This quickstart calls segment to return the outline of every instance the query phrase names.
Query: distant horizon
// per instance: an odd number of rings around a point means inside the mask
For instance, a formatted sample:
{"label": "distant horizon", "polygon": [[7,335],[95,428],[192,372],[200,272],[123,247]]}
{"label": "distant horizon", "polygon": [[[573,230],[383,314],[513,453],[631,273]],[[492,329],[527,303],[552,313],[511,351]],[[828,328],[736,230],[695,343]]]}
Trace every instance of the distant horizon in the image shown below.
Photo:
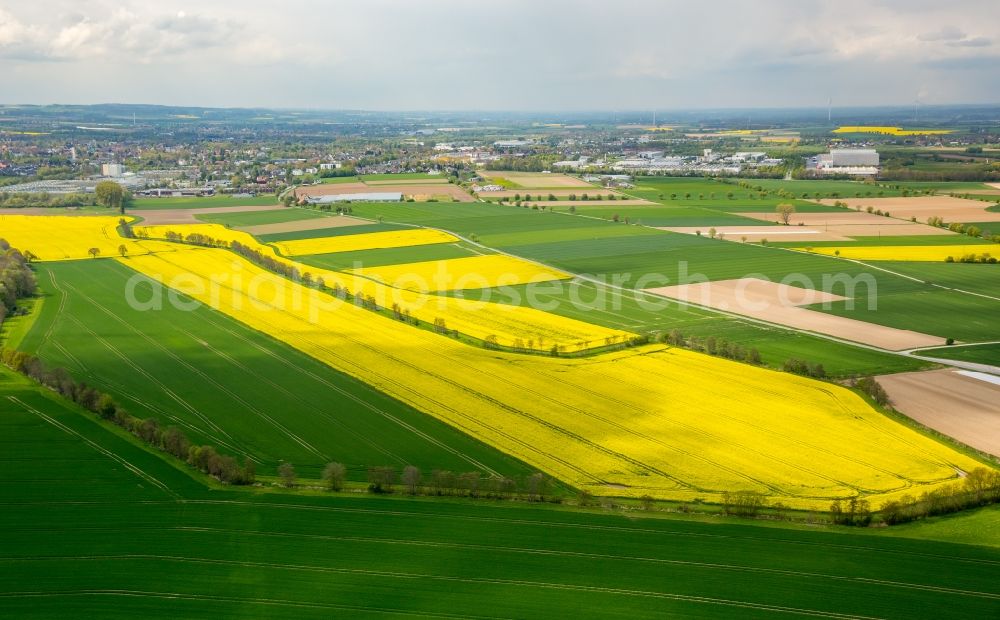
{"label": "distant horizon", "polygon": [[[767,112],[796,111],[827,111],[828,105],[770,106],[748,106],[714,107],[710,106],[607,108],[385,108],[339,107],[306,106],[298,107],[255,105],[218,105],[107,101],[90,103],[50,102],[45,103],[27,102],[0,102],[0,108],[33,107],[131,107],[178,108],[213,110],[264,110],[294,112],[372,112],[390,114],[423,113],[434,114],[473,113],[528,114],[538,113],[545,114],[559,113],[576,114],[647,114],[653,112],[662,113],[763,111]],[[862,105],[845,105],[839,106],[835,103],[830,107],[834,112],[838,110],[859,111],[870,110],[874,111],[913,110],[915,105],[911,102]],[[986,102],[974,102],[918,104],[918,109],[940,109],[974,107],[1000,108],[1000,101]]]}
{"label": "distant horizon", "polygon": [[626,0],[611,7],[595,0],[508,1],[501,8],[456,0],[421,3],[393,0],[340,3],[297,0],[287,4],[224,0],[194,4],[181,0],[144,3],[133,0],[94,0],[85,4],[64,0],[29,3],[0,0],[0,71],[5,77],[3,96],[22,101],[125,101],[137,95],[171,105],[198,98],[204,107],[258,107],[282,109],[578,111],[582,110],[703,109],[756,109],[823,107],[829,98],[850,107],[1000,101],[999,2],[984,0],[845,0],[831,5],[768,0],[752,3],[722,0],[711,5],[661,0]]}

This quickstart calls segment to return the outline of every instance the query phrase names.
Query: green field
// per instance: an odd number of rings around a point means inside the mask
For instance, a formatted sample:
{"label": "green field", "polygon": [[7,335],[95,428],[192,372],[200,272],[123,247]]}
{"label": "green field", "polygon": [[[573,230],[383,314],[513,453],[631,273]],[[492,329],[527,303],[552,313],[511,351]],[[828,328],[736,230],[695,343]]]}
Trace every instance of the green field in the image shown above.
{"label": "green field", "polygon": [[[554,609],[587,617],[690,617],[857,616],[907,619],[917,617],[995,617],[1000,609],[1000,549],[983,546],[976,533],[998,524],[993,511],[899,528],[897,535],[768,527],[725,520],[705,522],[576,511],[525,504],[353,496],[314,496],[208,488],[122,434],[99,425],[86,415],[0,370],[1,471],[0,552],[0,608],[7,617],[248,617],[309,618],[387,616],[552,618]],[[934,542],[943,536],[975,544]]]}
{"label": "green field", "polygon": [[407,181],[423,179],[431,179],[447,181],[447,177],[440,175],[433,175],[426,173],[387,173],[385,174],[375,174],[361,175],[360,179],[364,181]]}
{"label": "green field", "polygon": [[257,239],[266,243],[282,241],[327,237],[375,232],[380,232],[403,229],[408,227],[394,224],[373,223],[354,226],[341,226],[329,228],[256,235]]}
{"label": "green field", "polygon": [[1000,298],[1000,279],[996,265],[984,264],[952,263],[922,263],[902,261],[898,262],[887,262],[877,264],[881,267],[916,278],[939,285],[957,289]]}
{"label": "green field", "polygon": [[919,355],[930,357],[970,362],[1000,367],[1000,343],[992,343],[988,344],[946,347],[931,349],[920,350]]}
{"label": "green field", "polygon": [[[627,194],[670,204],[722,207],[732,204],[776,205],[780,202],[799,204],[802,199],[865,197],[896,196],[902,192],[885,187],[850,181],[810,180],[744,179],[751,187],[740,187],[736,178],[733,183],[707,178],[677,177],[637,177],[635,189],[625,190]],[[761,197],[757,187],[768,193]]]}
{"label": "green field", "polygon": [[[703,207],[681,206],[674,207],[670,206],[661,207],[657,206],[641,207],[578,206],[574,207],[579,214],[610,220],[617,215],[623,223],[627,217],[629,222],[658,227],[703,226],[707,227],[712,226],[741,226],[776,225],[772,223],[742,216],[719,209]],[[758,207],[758,211],[773,211],[773,207]],[[557,211],[566,212],[570,207],[555,207]]]}
{"label": "green field", "polygon": [[[195,442],[215,445],[223,452],[256,459],[262,472],[273,472],[281,460],[291,462],[305,475],[315,477],[326,462],[337,460],[348,465],[354,477],[363,478],[368,466],[414,464],[428,471],[437,468],[459,471],[491,471],[524,474],[525,466],[430,417],[384,395],[377,390],[338,372],[282,343],[263,336],[204,306],[185,312],[164,300],[162,311],[134,310],[126,301],[127,282],[134,272],[113,260],[50,263],[39,267],[40,284],[47,297],[36,322],[22,347],[39,355],[51,365],[66,367],[74,377],[111,394],[135,416],[155,418],[183,429]],[[136,299],[149,300],[152,287],[147,282],[137,287]]]}
{"label": "green field", "polygon": [[886,187],[893,186],[897,186],[901,189],[922,190],[934,190],[940,194],[945,194],[970,190],[993,190],[994,188],[980,182],[951,182],[943,181],[939,182],[931,181],[883,181],[879,184]]}
{"label": "green field", "polygon": [[290,208],[281,210],[248,212],[216,213],[196,215],[197,219],[207,222],[225,225],[232,227],[238,227],[280,223],[327,217],[333,217],[317,211],[299,208]]}
{"label": "green field", "polygon": [[279,203],[277,197],[270,195],[262,195],[251,197],[236,197],[224,195],[202,197],[172,197],[150,198],[135,198],[129,208],[131,210],[156,209],[182,209],[227,207],[251,205],[275,205]]}

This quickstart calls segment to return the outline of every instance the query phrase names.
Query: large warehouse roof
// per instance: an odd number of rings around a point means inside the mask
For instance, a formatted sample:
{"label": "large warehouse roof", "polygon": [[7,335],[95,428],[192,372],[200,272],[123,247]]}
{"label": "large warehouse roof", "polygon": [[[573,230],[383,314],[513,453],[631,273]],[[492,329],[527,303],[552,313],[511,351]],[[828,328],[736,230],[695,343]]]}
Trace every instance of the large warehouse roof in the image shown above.
{"label": "large warehouse roof", "polygon": [[307,198],[308,202],[315,204],[325,204],[329,203],[350,201],[363,202],[397,202],[402,200],[402,193],[398,192],[369,192],[365,193],[339,194],[315,196]]}

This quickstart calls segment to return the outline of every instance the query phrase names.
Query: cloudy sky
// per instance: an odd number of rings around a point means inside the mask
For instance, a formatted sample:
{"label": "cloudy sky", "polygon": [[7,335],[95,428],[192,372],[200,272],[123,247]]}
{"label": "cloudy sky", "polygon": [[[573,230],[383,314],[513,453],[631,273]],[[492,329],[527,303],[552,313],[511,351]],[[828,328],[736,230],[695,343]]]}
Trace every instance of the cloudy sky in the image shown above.
{"label": "cloudy sky", "polygon": [[505,0],[494,2],[467,0],[222,0],[135,2],[128,0],[0,0],[0,103],[87,103],[110,102],[317,108],[551,110],[825,106],[828,96],[839,106],[926,103],[1000,103],[1000,0],[839,0],[830,3],[795,0],[717,0],[710,2],[662,0]]}

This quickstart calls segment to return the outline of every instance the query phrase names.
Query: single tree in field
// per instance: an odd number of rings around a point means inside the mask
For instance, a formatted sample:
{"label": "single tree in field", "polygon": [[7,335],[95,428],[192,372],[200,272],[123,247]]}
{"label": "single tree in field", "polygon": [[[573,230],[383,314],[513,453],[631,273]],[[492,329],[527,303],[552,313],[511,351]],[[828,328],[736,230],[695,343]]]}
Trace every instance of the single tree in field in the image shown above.
{"label": "single tree in field", "polygon": [[122,244],[118,247],[118,251],[121,257],[126,257],[128,253],[128,251],[127,247],[123,244]]}
{"label": "single tree in field", "polygon": [[710,238],[714,239],[716,237],[717,233],[717,232],[716,228],[712,227],[711,227],[708,232]]}
{"label": "single tree in field", "polygon": [[325,482],[329,491],[338,491],[342,490],[346,474],[346,467],[342,463],[332,462],[326,465],[322,475]]}
{"label": "single tree in field", "polygon": [[100,181],[95,188],[95,192],[98,204],[105,207],[119,209],[124,215],[125,199],[125,189],[119,184],[112,181]]}
{"label": "single tree in field", "polygon": [[786,203],[777,204],[776,211],[781,220],[784,225],[789,225],[791,215],[795,213],[795,208],[793,204]]}
{"label": "single tree in field", "polygon": [[296,482],[296,475],[294,467],[291,463],[283,462],[278,468],[278,473],[283,487],[290,488],[294,487]]}
{"label": "single tree in field", "polygon": [[402,475],[402,481],[410,495],[416,495],[417,488],[421,481],[421,472],[416,466],[409,465],[404,468]]}
{"label": "single tree in field", "polygon": [[96,247],[93,247],[88,249],[88,254],[93,258],[97,258],[100,254],[100,249]]}

